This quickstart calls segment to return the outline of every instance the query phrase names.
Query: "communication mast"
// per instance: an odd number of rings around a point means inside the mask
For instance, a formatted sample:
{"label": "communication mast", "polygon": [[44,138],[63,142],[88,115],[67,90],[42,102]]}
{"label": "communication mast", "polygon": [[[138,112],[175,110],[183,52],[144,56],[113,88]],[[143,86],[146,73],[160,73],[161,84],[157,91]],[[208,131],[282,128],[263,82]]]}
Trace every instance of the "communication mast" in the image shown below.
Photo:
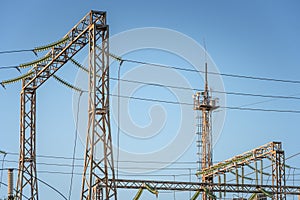
{"label": "communication mast", "polygon": [[[217,106],[218,100],[211,97],[209,89],[208,90],[207,62],[205,62],[205,87],[203,92],[198,92],[193,96],[194,100],[194,109],[196,112],[196,126],[197,142],[196,140],[198,161],[197,160],[198,168],[199,172],[211,166],[212,166],[212,111],[217,109],[220,106]],[[202,176],[200,180],[204,183],[213,183],[212,177]],[[207,195],[203,192],[203,200],[207,199]]]}

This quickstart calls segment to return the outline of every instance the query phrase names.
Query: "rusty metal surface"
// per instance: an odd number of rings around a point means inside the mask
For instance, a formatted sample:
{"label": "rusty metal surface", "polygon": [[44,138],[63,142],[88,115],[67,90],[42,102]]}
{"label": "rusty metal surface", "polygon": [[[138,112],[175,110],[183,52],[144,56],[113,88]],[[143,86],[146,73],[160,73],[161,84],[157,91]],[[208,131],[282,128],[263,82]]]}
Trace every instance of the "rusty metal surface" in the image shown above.
{"label": "rusty metal surface", "polygon": [[[34,200],[38,200],[38,189],[36,165],[36,90],[77,53],[90,42],[91,36],[91,27],[94,31],[93,42],[95,42],[99,39],[105,39],[102,34],[104,29],[108,30],[108,26],[106,24],[106,12],[94,11],[90,11],[87,15],[66,34],[64,38],[68,37],[68,40],[64,43],[54,47],[46,54],[47,59],[35,66],[31,70],[32,74],[23,81],[20,101],[21,101],[20,133],[20,147],[19,168],[17,186],[16,199],[21,200],[24,194]],[[108,177],[101,177],[104,181]],[[112,169],[114,167],[108,166]],[[106,167],[104,171],[107,171]]]}

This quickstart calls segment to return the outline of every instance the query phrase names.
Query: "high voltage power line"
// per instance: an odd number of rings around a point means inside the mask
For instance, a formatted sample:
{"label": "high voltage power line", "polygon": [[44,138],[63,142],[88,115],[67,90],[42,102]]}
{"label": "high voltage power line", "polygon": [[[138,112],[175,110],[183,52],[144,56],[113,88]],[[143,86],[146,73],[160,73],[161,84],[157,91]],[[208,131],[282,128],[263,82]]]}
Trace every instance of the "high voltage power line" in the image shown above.
{"label": "high voltage power line", "polygon": [[[204,73],[204,71],[200,70],[183,68],[175,66],[161,64],[143,61],[139,60],[127,59],[122,59],[121,57],[113,55],[109,55],[114,59],[120,62],[120,65],[125,62],[134,63],[153,66],[158,67],[173,69],[190,72],[193,72]],[[222,73],[212,72],[208,72],[208,74],[218,75],[231,77],[238,78],[251,79],[255,80],[270,81],[299,84],[300,80],[296,80],[278,79],[264,77],[252,76],[242,75],[236,74]],[[230,95],[247,96],[267,98],[290,99],[296,100],[300,100],[300,97],[291,96],[277,95],[267,95],[250,93],[234,92],[216,91],[212,91],[215,93],[222,93]],[[161,84],[157,83],[152,83],[134,80],[129,80],[117,78],[111,78],[109,79],[116,80],[120,80],[126,82],[136,83],[155,86],[172,88],[175,89],[196,90],[200,90],[197,88],[191,88]],[[24,50],[4,51],[0,51],[0,54],[11,53],[21,52],[28,51],[32,51],[36,53],[34,49],[28,49]],[[21,72],[19,68],[20,64],[15,66],[6,66],[0,67],[0,69],[16,69],[20,72]]]}
{"label": "high voltage power line", "polygon": [[[190,72],[205,73],[203,70],[191,69],[184,68],[176,66],[156,63],[139,60],[129,59],[123,59],[122,57],[111,54],[110,56],[121,63],[121,64],[125,62],[154,66],[164,68],[174,69],[182,71]],[[289,83],[300,84],[300,80],[296,80],[280,79],[265,77],[254,76],[235,74],[229,73],[207,72],[208,74],[225,76],[229,77],[247,79],[257,80],[278,82]],[[25,49],[27,50],[22,50],[4,51],[0,51],[0,54],[11,53],[21,52],[30,51],[34,52],[36,55],[36,53],[35,49]],[[13,66],[4,66],[0,67],[0,71],[2,69],[12,69],[17,68],[21,65],[17,65]]]}
{"label": "high voltage power line", "polygon": [[[196,168],[194,167],[173,167],[169,168],[163,168],[158,170],[167,171],[181,171],[196,170]],[[71,175],[73,174],[82,175],[82,173],[74,172],[56,171],[50,171],[40,170],[37,172],[42,173],[56,173],[61,174],[59,173]],[[139,170],[155,170],[158,168],[150,167],[122,167],[121,170],[128,170],[132,169]],[[161,176],[170,176],[171,174],[162,174],[158,173],[159,174],[146,174],[148,175],[142,174],[139,176],[156,176],[154,175]],[[38,163],[36,164],[48,166],[53,166],[53,164],[51,163]],[[134,176],[137,174],[125,173],[119,175],[124,176],[130,176],[130,175]],[[66,164],[62,164],[58,166],[70,167],[70,165]],[[6,160],[4,161],[10,163],[14,162],[17,163],[17,161],[13,161]],[[190,173],[188,174],[184,173],[186,174],[179,173],[181,174],[176,174],[177,175],[191,175]],[[293,175],[298,176],[300,176],[300,174],[298,173],[293,173]],[[269,166],[264,167],[264,169],[271,167],[271,165],[267,165]],[[300,170],[299,168],[290,167],[293,169],[295,169]],[[77,166],[81,168],[84,166],[80,165],[82,166]],[[253,173],[253,172],[250,173],[246,175],[249,175]],[[2,170],[5,168],[1,168],[0,170]],[[174,173],[171,175],[175,175]]]}
{"label": "high voltage power line", "polygon": [[[77,158],[62,156],[46,155],[38,155],[35,157],[39,158],[56,159],[69,160],[73,160],[73,159],[77,160],[82,161],[85,159],[83,158]],[[170,162],[162,161],[142,161],[126,160],[121,160],[118,162],[137,163],[168,163]],[[195,162],[185,161],[176,161],[175,165],[176,164],[180,163],[183,164],[190,164]],[[7,155],[19,156],[19,153],[10,152],[6,152]],[[214,162],[218,162],[220,161],[216,161]]]}
{"label": "high voltage power line", "polygon": [[29,52],[33,52],[37,57],[36,51],[35,53],[35,49],[21,49],[17,50],[12,50],[0,51],[0,54],[9,54],[16,53]]}
{"label": "high voltage power line", "polygon": [[[109,107],[109,84],[108,77],[103,77],[108,75],[109,66],[105,63],[102,69],[101,66],[97,65],[96,47],[97,36],[97,26],[87,26],[86,20],[91,22],[100,14],[105,20],[103,20],[105,25],[106,20],[106,13],[92,11],[69,32],[66,37],[59,41],[48,45],[37,48],[26,50],[2,51],[0,54],[11,53],[17,53],[23,51],[33,51],[36,55],[36,50],[43,50],[51,48],[53,49],[56,45],[68,42],[71,42],[63,46],[58,46],[58,51],[48,52],[44,58],[28,63],[18,66],[9,66],[1,68],[0,69],[15,69],[19,71],[22,68],[33,66],[34,68],[22,76],[6,81],[0,83],[3,87],[7,84],[17,81],[24,80],[36,81],[38,78],[37,85],[33,84],[35,86],[33,92],[46,80],[52,76],[57,80],[66,86],[82,94],[84,91],[55,76],[54,73],[67,62],[82,48],[88,43],[91,47],[92,42],[93,46],[90,50],[90,55],[94,55],[95,59],[93,64],[94,68],[94,72],[89,73],[93,77],[94,81],[90,80],[90,88],[94,88],[94,90],[89,90],[89,96],[91,112],[95,113],[93,107],[95,105],[102,105],[100,113],[102,117],[100,119],[94,115],[88,115],[90,116],[88,124],[93,124],[93,131],[87,133],[92,135],[92,149],[96,148],[97,141],[104,146],[104,156],[99,158],[96,155],[94,158],[94,153],[90,149],[88,141],[86,146],[85,163],[83,172],[82,197],[86,197],[90,199],[94,191],[92,187],[93,183],[93,179],[101,180],[105,180],[104,184],[107,198],[114,196],[117,198],[117,194],[116,190],[117,186],[114,173],[115,168],[113,164],[114,160],[112,156],[112,150],[113,152],[111,137],[109,117],[110,118],[109,112],[104,112]],[[22,90],[23,94],[25,94],[25,98],[21,98],[21,109],[25,110],[21,114],[25,119],[30,113],[32,114],[27,121],[31,121],[32,127],[26,126],[27,123],[21,123],[21,129],[26,133],[31,128],[32,135],[28,137],[24,134],[20,143],[25,144],[20,146],[20,152],[25,152],[25,156],[20,154],[19,167],[19,173],[22,176],[18,176],[18,187],[21,182],[21,194],[23,188],[27,188],[31,189],[32,193],[38,197],[37,186],[37,182],[32,183],[23,175],[24,171],[33,178],[37,178],[36,171],[36,147],[35,143],[26,146],[27,142],[33,139],[36,134],[32,131],[35,127],[34,121],[36,118],[34,110],[36,106],[35,95],[33,100],[30,102],[26,100],[27,89],[32,89],[27,84]],[[273,79],[273,78],[249,76],[234,74],[230,74],[214,72],[209,72],[209,74],[234,78],[248,79],[255,80],[299,84],[300,81],[296,80]],[[127,59],[123,59],[120,57],[114,57],[120,64],[119,68],[124,62],[141,64],[190,72],[204,73],[204,71],[190,69],[186,69],[179,67],[153,63],[149,62]],[[153,99],[151,98],[126,96],[119,93],[121,89],[118,89],[118,95],[110,95],[118,98],[118,103],[120,98],[126,98],[144,101],[151,101],[155,102],[193,106],[193,104],[186,102],[173,101],[169,101],[162,99]],[[273,112],[300,113],[298,110],[280,110],[253,108],[231,107],[227,107],[223,106],[222,108],[240,110]],[[232,95],[239,95],[279,99],[292,99],[299,100],[300,98],[292,96],[288,97],[276,95],[263,95],[247,93],[231,92]],[[101,38],[102,38],[102,49],[100,49],[102,54],[102,59],[98,59],[102,61],[105,55],[105,62],[111,54],[105,54],[108,47],[108,43],[106,37],[108,38],[108,34],[104,34],[109,30],[105,28]],[[72,157],[72,164],[67,166],[73,168],[71,174],[73,178],[75,173],[74,168],[78,166],[75,163],[75,155],[77,135],[77,130],[78,120],[76,120],[74,145]],[[70,50],[71,53],[63,54],[63,62],[54,55],[61,55],[64,51],[68,52]],[[27,112],[27,102],[32,103],[31,110]],[[100,91],[103,100],[104,99],[108,101],[100,101],[100,95],[93,91]],[[108,135],[108,140],[102,142],[102,132],[104,136]],[[112,182],[108,186],[109,174],[112,174]],[[93,34],[87,31],[86,26],[94,30]],[[102,71],[102,78],[98,79],[101,74],[95,74],[96,71]],[[71,179],[71,185],[69,193],[69,200],[71,196],[72,182],[72,177]],[[66,166],[64,163],[56,163],[53,165],[62,166]],[[281,188],[281,181],[282,177],[278,177],[281,179],[277,181],[277,188],[278,190],[278,181]],[[100,133],[96,132],[96,127],[103,131]],[[43,164],[52,166],[52,163],[43,162]],[[280,153],[280,156],[283,156],[282,160],[285,160],[284,153]],[[86,33],[90,34],[89,37],[81,36]],[[95,80],[102,82],[102,85],[97,84]],[[97,127],[96,125],[102,123],[105,125]],[[27,163],[31,165],[31,170],[27,167]],[[105,172],[101,175],[95,175],[100,172]],[[57,66],[51,62],[58,62]],[[92,94],[93,92],[93,97],[96,101],[91,100],[92,98]],[[42,64],[39,67],[35,68],[38,64]],[[95,161],[98,159],[100,161],[99,164]],[[141,169],[146,169],[143,164]],[[94,142],[94,136],[98,138]],[[93,163],[97,167],[93,169]],[[284,165],[278,165],[281,167],[284,169]],[[103,169],[102,162],[104,160],[104,167]],[[50,71],[45,71],[48,67]],[[276,167],[278,166],[276,157]],[[117,80],[120,81],[120,75]],[[283,178],[284,182],[286,180],[284,176]],[[90,193],[86,196],[87,191]],[[92,35],[94,39],[90,39]],[[83,42],[79,41],[83,38]],[[53,67],[57,67],[54,69],[50,69]],[[106,124],[108,128],[106,132]],[[120,162],[118,158],[116,162]],[[24,180],[26,184],[22,184]],[[171,189],[169,185],[167,189]],[[29,90],[28,94],[32,92]],[[157,197],[157,191],[155,191],[156,195]],[[175,198],[175,191],[174,193],[174,200]],[[90,164],[87,163],[91,160]],[[62,195],[66,200],[67,198]],[[96,22],[92,23],[96,25]],[[41,74],[45,72],[45,75]],[[78,108],[80,103],[78,102]],[[281,149],[281,145],[280,147],[277,149]],[[282,171],[280,167],[280,173]],[[276,171],[276,177],[278,174]],[[175,176],[174,178],[174,184],[175,182]],[[144,186],[147,183],[143,183]],[[31,185],[31,188],[27,187]],[[148,189],[151,191],[152,188]],[[134,169],[139,169],[135,167]],[[47,171],[51,173],[53,172]]]}
{"label": "high voltage power line", "polygon": [[[141,97],[130,96],[122,95],[119,96],[114,94],[110,94],[110,96],[123,98],[136,100],[153,102],[164,103],[178,105],[192,106],[195,104],[186,102],[173,101],[157,99]],[[229,109],[232,110],[251,111],[271,112],[282,113],[291,113],[300,114],[300,110],[288,110],[270,109],[252,108],[245,107],[229,106],[220,106],[219,108]]]}
{"label": "high voltage power line", "polygon": [[[224,73],[211,72],[207,71],[208,74],[225,76],[229,77],[240,78],[257,80],[266,81],[281,82],[285,83],[289,83],[300,84],[300,80],[295,80],[279,79],[264,77],[253,76],[241,75],[236,74]],[[128,62],[140,64],[148,65],[165,68],[174,69],[189,72],[205,73],[205,71],[201,70],[191,69],[183,68],[169,65],[157,64],[155,63],[142,61],[130,59],[121,59],[121,62]]]}
{"label": "high voltage power line", "polygon": [[[237,92],[233,92],[223,91],[213,90],[212,93],[218,93],[231,95],[242,96],[260,97],[265,98],[270,98],[287,99],[300,100],[300,97],[293,96],[275,95],[268,95],[249,93]],[[119,80],[123,82],[127,82],[132,83],[141,84],[153,86],[160,87],[168,88],[186,90],[197,91],[201,91],[204,89],[197,88],[193,88],[178,86],[169,85],[152,82],[147,82],[135,80],[121,79],[119,79]],[[110,79],[115,81],[119,81],[118,80],[117,78],[112,77]]]}
{"label": "high voltage power line", "polygon": [[[300,114],[300,110],[289,110],[271,109],[253,108],[249,107],[237,106],[220,106],[220,108],[228,109],[232,110],[251,111],[269,112],[286,113],[291,113]],[[122,95],[110,94],[110,96],[130,99],[144,101],[155,102],[171,104],[180,105],[193,106],[193,104],[191,103],[186,102],[172,101],[161,99],[157,99],[141,97],[131,96]],[[247,96],[258,97],[268,98],[279,99],[285,99],[300,100],[300,97],[290,96],[270,95],[265,95],[249,93],[231,92],[214,91],[217,93],[223,93],[233,95]],[[138,81],[134,81],[123,79],[119,79],[122,81],[130,82],[135,83],[141,83],[143,84],[156,86],[173,88],[182,89],[188,89],[188,88],[176,86],[171,86],[160,84],[154,83],[150,83]],[[88,91],[81,90],[81,92],[86,92]],[[117,79],[113,78],[111,79],[115,80]],[[78,92],[78,90],[80,89],[76,88]],[[189,88],[191,90],[195,90],[190,88]]]}
{"label": "high voltage power line", "polygon": [[[184,176],[190,176],[195,174],[191,173],[193,174],[187,173],[179,173],[177,174],[146,174],[148,175],[142,174],[120,174],[120,176],[124,176],[127,177],[134,176],[151,177],[172,177],[177,176],[175,177]],[[71,172],[64,171],[44,170],[38,170],[38,173],[54,174],[67,175],[71,175]],[[292,179],[292,176],[291,178],[287,180],[285,180],[289,182],[294,181],[299,182],[300,180],[299,178],[295,179]],[[74,172],[74,175],[81,176],[82,176],[82,173],[78,172]],[[298,177],[300,174],[296,173],[298,174],[293,174],[293,175]],[[266,180],[268,179],[263,179]],[[230,182],[229,180],[228,182]]]}
{"label": "high voltage power line", "polygon": [[[270,81],[299,84],[300,82],[299,80],[298,80],[276,79],[263,77],[259,77],[242,75],[223,73],[208,72],[208,74],[218,75],[239,78],[253,79],[256,80]],[[289,99],[296,100],[300,100],[300,97],[293,96],[277,95],[269,95],[250,93],[237,92],[217,91],[211,91],[214,93],[221,93],[230,95],[258,97],[267,98]],[[148,85],[162,87],[177,89],[189,90],[198,91],[202,89],[197,88],[192,88],[177,86],[168,85],[157,83],[134,80],[119,79],[112,77],[111,80],[115,80],[116,81],[120,80],[124,82],[143,84]],[[176,67],[168,65],[159,64],[148,62],[129,59],[122,59],[121,63],[122,62],[128,62],[142,64],[172,69],[191,72],[197,72],[204,73],[204,71],[199,70]],[[0,69],[16,69],[20,72],[19,66],[3,66],[5,67],[0,67]]]}
{"label": "high voltage power line", "polygon": [[[208,74],[225,76],[228,77],[247,79],[257,80],[264,81],[269,81],[287,83],[299,84],[300,81],[296,80],[277,79],[271,78],[251,76],[224,73],[208,72]],[[174,66],[160,64],[148,62],[129,59],[124,59],[120,58],[120,66],[123,62],[127,62],[140,64],[147,65],[164,68],[179,70],[183,71],[190,72],[204,73],[204,71],[193,69],[187,69]],[[287,99],[300,100],[300,97],[291,96],[275,95],[267,95],[248,93],[236,92],[214,91],[212,92],[217,93],[221,93],[230,95],[247,96],[267,98],[280,99]],[[157,83],[151,83],[142,81],[121,79],[119,78],[109,78],[116,81],[121,81],[125,82],[142,84],[147,85],[177,89],[190,90],[198,90],[200,89],[168,85]],[[136,100],[158,102],[162,103],[175,104],[186,105],[193,106],[193,104],[185,102],[171,101],[156,99],[140,97],[129,96],[121,95],[117,95],[111,94],[111,96],[132,99]],[[222,108],[235,110],[258,111],[270,112],[291,113],[300,113],[300,111],[296,110],[285,110],[271,109],[249,108],[238,107],[226,106],[220,107]],[[20,72],[19,66],[3,66],[5,67],[0,67],[0,69],[16,69]],[[8,51],[0,52],[0,54],[9,53],[21,52],[22,50],[18,51]],[[77,160],[73,156],[72,161]],[[75,167],[74,163],[70,166]],[[32,51],[34,50],[23,50],[25,51]]]}
{"label": "high voltage power line", "polygon": [[[220,108],[228,109],[232,110],[251,111],[269,112],[284,113],[291,113],[300,114],[300,110],[290,110],[270,109],[255,108],[240,106],[220,106]],[[163,103],[180,105],[193,106],[193,104],[191,103],[186,102],[172,101],[166,100],[141,97],[130,96],[120,95],[110,94],[110,96],[130,99],[144,101],[156,102]],[[287,99],[300,100],[300,97],[290,96],[268,95],[254,94],[250,93],[230,92],[224,92],[218,91],[216,92],[236,95],[249,96],[258,97],[283,99]],[[158,86],[160,84],[153,84],[149,83],[150,85],[154,85]],[[88,91],[81,90],[81,92],[86,92]],[[80,89],[76,88],[77,92],[78,91]],[[73,89],[76,87],[70,87]],[[130,81],[133,82],[137,82],[135,81]],[[164,87],[166,86],[160,85]],[[127,82],[129,81],[128,79]]]}
{"label": "high voltage power line", "polygon": [[[41,179],[37,177],[34,177],[36,180],[42,183],[54,191],[66,200],[68,199],[62,194],[62,192],[61,192],[56,188],[48,183],[48,182]],[[16,168],[3,168],[1,169],[0,169],[1,171],[6,170],[12,169],[15,170],[20,171],[20,169]],[[30,199],[28,198],[24,195],[21,193],[21,195],[27,199]],[[16,191],[15,188],[14,190]],[[5,183],[4,185],[6,185]]]}
{"label": "high voltage power line", "polygon": [[[65,167],[71,167],[72,169],[73,165],[71,164],[65,163],[53,163],[41,162],[37,162],[38,165],[44,166],[48,166]],[[196,168],[194,167],[189,167],[183,166],[185,167],[170,167],[159,169],[162,170],[187,170],[191,169],[192,170],[196,170]],[[119,169],[136,169],[149,170],[153,170],[158,168],[155,167],[122,167]],[[14,160],[4,160],[4,162],[11,163],[18,163],[18,161]],[[80,168],[85,167],[81,164],[78,164],[74,165],[76,168]],[[197,162],[194,162],[190,164],[194,164]],[[137,164],[137,162],[133,163],[136,164]],[[146,161],[145,163],[147,163]]]}
{"label": "high voltage power line", "polygon": [[[83,158],[76,158],[63,156],[45,155],[38,155],[35,157],[39,158],[54,159],[71,160],[76,159],[74,160],[82,161],[85,159]],[[154,163],[163,164],[169,163],[171,162],[161,161],[150,161],[152,160],[147,161],[143,161],[125,160],[121,160],[118,162],[134,163],[147,164],[151,163],[156,164]],[[188,161],[177,161],[173,163],[171,164],[193,164],[196,162]],[[295,157],[300,156],[300,152],[298,152],[286,157],[285,160],[289,160]],[[20,154],[18,153],[10,152],[6,152],[7,155],[17,156]],[[19,161],[8,160],[4,160],[7,161],[11,162],[15,162],[17,163]],[[222,161],[214,161],[214,163],[218,163]],[[38,164],[42,164],[42,161],[41,163]]]}
{"label": "high voltage power line", "polygon": [[8,69],[15,69],[19,71],[20,72],[19,66],[2,66],[1,68],[0,66],[0,70],[3,69],[1,70]]}

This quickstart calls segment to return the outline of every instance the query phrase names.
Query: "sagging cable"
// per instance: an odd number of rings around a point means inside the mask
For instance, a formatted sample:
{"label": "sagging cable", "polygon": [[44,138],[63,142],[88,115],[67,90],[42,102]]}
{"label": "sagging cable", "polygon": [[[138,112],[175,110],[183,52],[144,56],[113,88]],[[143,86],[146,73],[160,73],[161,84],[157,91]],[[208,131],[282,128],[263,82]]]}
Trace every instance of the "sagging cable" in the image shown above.
{"label": "sagging cable", "polygon": [[[3,169],[4,168],[4,164],[5,158],[7,154],[6,152],[0,150],[0,154],[3,154],[3,156],[1,168]],[[2,182],[3,174],[3,170],[1,170],[0,181],[1,184]],[[1,189],[1,185],[0,183],[0,187]]]}
{"label": "sagging cable", "polygon": [[[87,73],[89,73],[89,70],[77,61],[71,58],[72,59],[70,59],[73,64],[83,71]],[[101,76],[97,74],[96,76],[99,77]]]}
{"label": "sagging cable", "polygon": [[82,93],[87,91],[85,91],[71,84],[59,77],[55,75],[53,75],[53,78],[65,86],[77,92]]}
{"label": "sagging cable", "polygon": [[249,198],[248,200],[254,200],[257,196],[256,192],[255,194],[254,192]]}
{"label": "sagging cable", "polygon": [[39,47],[35,47],[34,50],[35,53],[38,52],[44,51],[60,45],[65,43],[69,40],[69,36],[67,36],[63,38],[62,39],[55,42],[51,43],[47,45],[44,45]]}
{"label": "sagging cable", "polygon": [[[288,168],[293,168],[293,167],[286,164],[284,166]],[[275,162],[272,158],[268,157],[267,157],[271,162]]]}
{"label": "sagging cable", "polygon": [[20,73],[22,73],[19,67],[17,66],[14,68]]}
{"label": "sagging cable", "polygon": [[109,56],[113,58],[115,60],[120,62],[120,66],[122,64],[124,60],[123,61],[122,57],[116,55],[111,53],[109,53]]}
{"label": "sagging cable", "polygon": [[69,60],[76,66],[83,71],[88,73],[89,71],[89,70],[77,61],[72,58]]}
{"label": "sagging cable", "polygon": [[6,155],[7,153],[4,151],[0,150],[0,154],[2,154]]}
{"label": "sagging cable", "polygon": [[21,68],[25,68],[35,65],[39,64],[50,58],[51,56],[52,55],[48,54],[47,55],[37,60],[30,62],[22,64],[21,63],[19,67]]}
{"label": "sagging cable", "polygon": [[274,196],[269,192],[268,192],[262,188],[258,188],[258,190],[268,197],[271,198]]}
{"label": "sagging cable", "polygon": [[23,79],[24,79],[32,75],[34,72],[30,71],[32,72],[29,72],[18,77],[11,79],[2,81],[0,84],[2,87],[6,89],[5,86],[5,85],[15,83],[22,80]]}
{"label": "sagging cable", "polygon": [[[109,56],[115,60],[121,63],[120,64],[121,66],[124,61],[121,56],[118,56],[112,53],[108,53]],[[98,46],[96,47],[100,50],[102,50],[102,48]]]}
{"label": "sagging cable", "polygon": [[142,194],[143,190],[143,188],[140,188],[137,193],[133,199],[134,200],[138,200]]}
{"label": "sagging cable", "polygon": [[290,165],[285,164],[285,167],[290,169],[294,167],[288,166]]}
{"label": "sagging cable", "polygon": [[217,199],[217,197],[210,191],[208,190],[210,189],[204,188],[203,188],[205,193],[211,198],[213,199]]}
{"label": "sagging cable", "polygon": [[238,176],[239,177],[249,180],[255,180],[253,179],[245,176],[239,175],[241,174],[236,174],[236,172],[230,171],[229,172],[231,173]]}
{"label": "sagging cable", "polygon": [[[248,164],[246,164],[248,167],[255,171],[259,171],[257,172],[261,173],[261,170],[258,170],[256,169],[252,166]],[[269,176],[270,176],[272,175],[268,173],[263,171],[262,174]]]}
{"label": "sagging cable", "polygon": [[190,200],[195,200],[199,197],[200,193],[200,191],[197,191],[191,198]]}

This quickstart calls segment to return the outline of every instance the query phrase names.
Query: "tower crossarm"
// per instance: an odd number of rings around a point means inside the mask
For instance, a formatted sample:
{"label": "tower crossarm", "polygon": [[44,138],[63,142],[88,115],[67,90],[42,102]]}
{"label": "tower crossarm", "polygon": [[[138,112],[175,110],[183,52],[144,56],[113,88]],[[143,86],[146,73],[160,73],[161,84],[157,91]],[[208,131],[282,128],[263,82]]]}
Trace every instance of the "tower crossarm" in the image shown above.
{"label": "tower crossarm", "polygon": [[26,79],[23,88],[36,89],[40,86],[58,70],[71,58],[80,50],[89,43],[89,30],[92,25],[101,26],[106,26],[106,13],[101,11],[90,11],[87,15],[74,26],[63,38],[67,38],[66,42],[57,46],[53,47],[45,56],[46,59],[40,64],[35,66],[31,69],[34,73]]}
{"label": "tower crossarm", "polygon": [[[29,72],[27,77],[22,80],[21,102],[20,131],[20,147],[19,168],[16,193],[16,200],[22,200],[23,195],[30,196],[30,200],[38,200],[38,191],[36,161],[36,90],[48,79],[75,55],[79,51],[86,45],[90,43],[91,29],[95,30],[95,37],[93,38],[94,42],[103,37],[100,33],[103,29],[107,28],[106,21],[106,12],[96,11],[90,11],[87,15],[66,34],[63,39],[64,42],[50,47],[50,51],[41,59],[36,62],[28,63],[34,66]],[[49,48],[46,45],[45,49]]]}
{"label": "tower crossarm", "polygon": [[282,151],[281,146],[281,142],[271,142],[266,144],[252,150],[239,155],[235,156],[232,158],[218,163],[210,167],[201,170],[201,171],[197,172],[197,175],[208,176],[216,176],[224,173],[229,172],[241,166],[247,165],[259,160],[261,160],[267,158],[271,160],[273,159],[274,154],[278,151]]}
{"label": "tower crossarm", "polygon": [[[241,186],[240,184],[226,184],[212,183],[190,182],[168,181],[146,180],[138,180],[120,179],[116,179],[115,182],[117,188],[124,189],[138,189],[143,188],[146,184],[155,189],[159,191],[161,190],[166,191],[198,191],[202,192],[206,190],[203,188],[211,187],[213,192],[217,192],[240,193],[261,193],[261,189],[272,194],[276,192],[272,185],[260,185],[259,187],[255,184],[245,184]],[[285,186],[286,194],[293,195],[300,195],[300,186]],[[110,178],[109,182],[113,181]]]}

